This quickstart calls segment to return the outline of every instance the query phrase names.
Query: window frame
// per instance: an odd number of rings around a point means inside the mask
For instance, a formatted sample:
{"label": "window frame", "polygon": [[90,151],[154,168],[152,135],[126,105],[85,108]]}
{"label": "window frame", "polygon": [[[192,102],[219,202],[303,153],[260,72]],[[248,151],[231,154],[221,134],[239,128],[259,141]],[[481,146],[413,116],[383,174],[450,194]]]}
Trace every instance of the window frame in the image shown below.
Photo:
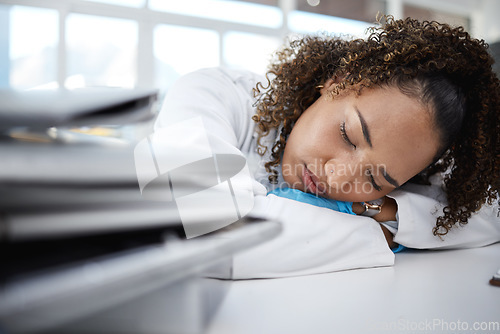
{"label": "window frame", "polygon": [[[283,40],[287,36],[298,33],[289,29],[288,20],[288,15],[296,9],[296,0],[279,0],[278,4],[282,14],[282,24],[278,27],[266,27],[192,16],[153,10],[149,6],[149,0],[144,0],[143,7],[130,7],[119,5],[81,0],[0,0],[0,4],[4,5],[36,7],[57,10],[59,18],[59,32],[57,52],[57,82],[59,87],[63,87],[67,77],[67,47],[65,39],[66,33],[66,22],[68,15],[74,13],[124,19],[135,21],[138,27],[137,61],[136,65],[137,73],[135,87],[153,87],[155,82],[154,53],[154,30],[157,25],[164,24],[215,30],[219,35],[219,62],[222,66],[227,65],[224,56],[224,34],[234,31],[273,37]],[[418,5],[428,8],[443,11],[443,7],[435,0],[426,0],[423,5],[419,0],[386,0],[386,12],[392,13],[395,18],[401,17],[405,4]],[[469,18],[472,27],[477,16],[468,12],[465,8],[461,9],[455,6],[453,14],[459,13]],[[1,69],[0,75],[6,75],[8,80],[9,70]],[[4,82],[6,78],[0,78],[0,83]],[[436,8],[431,8],[432,3],[436,4]]]}

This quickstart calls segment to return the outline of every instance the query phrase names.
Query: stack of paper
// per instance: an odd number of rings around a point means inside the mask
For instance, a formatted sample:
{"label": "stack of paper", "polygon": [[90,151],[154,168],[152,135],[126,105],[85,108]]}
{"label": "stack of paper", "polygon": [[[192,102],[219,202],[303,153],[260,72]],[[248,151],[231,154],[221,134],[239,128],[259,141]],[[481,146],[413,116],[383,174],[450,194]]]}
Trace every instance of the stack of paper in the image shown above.
{"label": "stack of paper", "polygon": [[154,116],[155,91],[148,91],[111,89],[87,89],[72,91],[0,91],[0,131],[2,135],[0,142],[0,240],[6,241],[33,240],[156,227],[179,223],[175,202],[154,202],[143,199],[138,184],[134,162],[134,142],[129,140],[82,135],[68,129],[77,126],[115,126],[151,120]]}
{"label": "stack of paper", "polygon": [[[95,332],[104,333],[201,332],[222,296],[214,296],[223,290],[202,284],[202,276],[232,278],[232,254],[268,240],[281,232],[277,222],[245,216],[253,204],[252,185],[246,160],[241,155],[213,153],[200,123],[198,129],[191,124],[132,137],[120,136],[119,132],[139,122],[153,120],[155,92],[117,90],[36,92],[0,92],[0,329],[14,333],[36,332]],[[239,220],[229,230],[220,228]]]}

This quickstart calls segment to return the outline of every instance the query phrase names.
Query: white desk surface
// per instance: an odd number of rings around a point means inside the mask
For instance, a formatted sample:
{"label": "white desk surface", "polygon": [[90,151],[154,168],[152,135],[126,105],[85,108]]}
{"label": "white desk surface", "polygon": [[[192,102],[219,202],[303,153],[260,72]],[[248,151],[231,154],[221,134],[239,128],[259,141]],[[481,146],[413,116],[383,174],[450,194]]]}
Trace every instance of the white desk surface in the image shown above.
{"label": "white desk surface", "polygon": [[481,248],[439,251],[407,251],[396,254],[396,264],[392,267],[354,270],[301,277],[251,280],[231,282],[226,296],[207,329],[206,334],[305,333],[319,334],[324,333],[380,333],[384,332],[403,333],[427,333],[431,332],[458,333],[500,333],[500,287],[490,286],[489,281],[500,267],[500,243]]}

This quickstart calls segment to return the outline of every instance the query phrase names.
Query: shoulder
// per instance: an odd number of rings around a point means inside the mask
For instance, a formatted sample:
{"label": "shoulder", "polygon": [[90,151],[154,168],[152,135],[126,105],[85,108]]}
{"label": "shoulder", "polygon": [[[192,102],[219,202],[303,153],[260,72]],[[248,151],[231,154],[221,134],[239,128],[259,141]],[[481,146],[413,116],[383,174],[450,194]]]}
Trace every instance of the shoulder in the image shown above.
{"label": "shoulder", "polygon": [[[256,73],[247,70],[224,67],[214,67],[212,68],[205,68],[194,71],[183,76],[177,80],[176,84],[183,83],[190,83],[199,85],[199,84],[203,85],[210,81],[211,84],[237,86],[240,86],[249,92],[259,82],[265,80],[265,77]],[[213,87],[210,86],[206,88]]]}

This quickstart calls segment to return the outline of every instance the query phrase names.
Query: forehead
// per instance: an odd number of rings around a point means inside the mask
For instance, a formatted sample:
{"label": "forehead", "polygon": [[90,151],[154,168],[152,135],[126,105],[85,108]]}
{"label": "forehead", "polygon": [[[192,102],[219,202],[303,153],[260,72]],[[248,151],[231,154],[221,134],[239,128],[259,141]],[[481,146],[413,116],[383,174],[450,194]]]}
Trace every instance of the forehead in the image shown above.
{"label": "forehead", "polygon": [[[366,88],[358,93],[350,94],[354,104],[360,108],[366,109],[364,117],[375,122],[378,120],[384,120],[391,121],[391,125],[408,126],[413,127],[422,125],[429,126],[432,122],[432,116],[428,107],[422,104],[417,98],[409,96],[401,92],[398,88],[391,86],[386,87]],[[416,122],[419,124],[412,124]]]}

